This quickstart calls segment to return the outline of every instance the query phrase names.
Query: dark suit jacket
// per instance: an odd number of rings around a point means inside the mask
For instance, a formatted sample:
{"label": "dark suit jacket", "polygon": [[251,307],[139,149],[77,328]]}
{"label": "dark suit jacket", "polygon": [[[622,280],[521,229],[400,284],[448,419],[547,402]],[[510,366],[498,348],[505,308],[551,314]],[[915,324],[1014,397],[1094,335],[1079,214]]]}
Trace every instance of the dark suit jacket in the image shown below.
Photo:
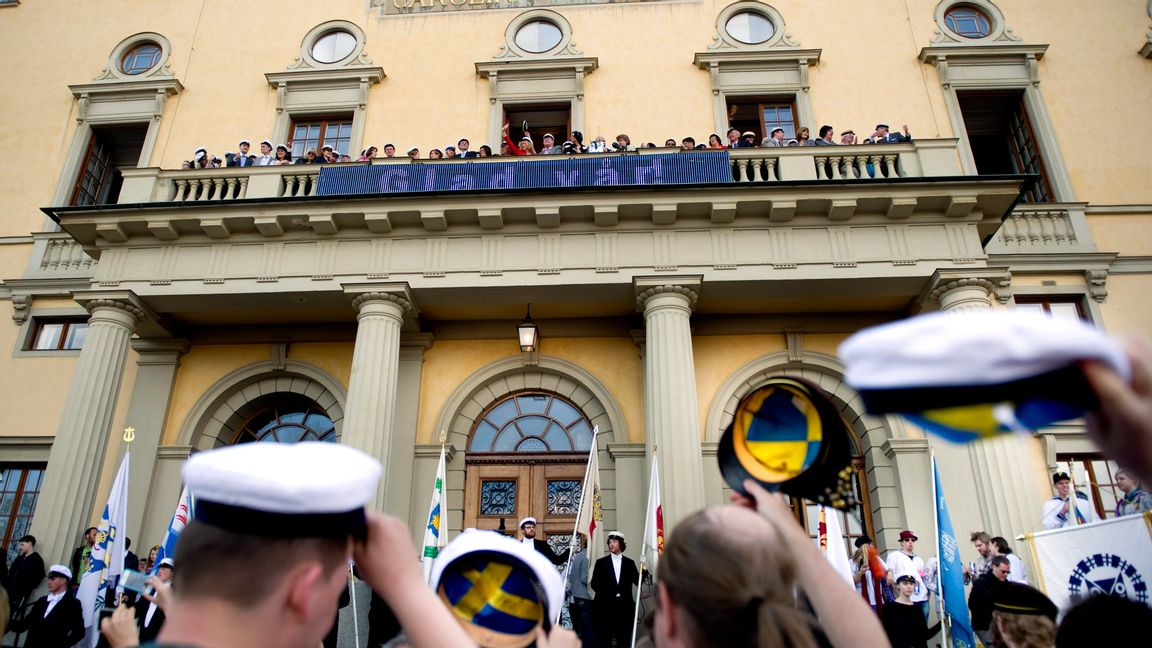
{"label": "dark suit jacket", "polygon": [[11,624],[9,629],[14,632],[27,632],[27,638],[24,644],[25,648],[69,648],[84,637],[85,632],[81,604],[69,590],[45,618],[44,612],[48,604],[46,596],[38,599],[24,618]]}
{"label": "dark suit jacket", "polygon": [[26,556],[20,554],[14,559],[9,572],[7,591],[9,596],[10,604],[14,608],[33,592],[45,577],[45,565],[38,553],[34,552]]}
{"label": "dark suit jacket", "polygon": [[459,154],[458,157],[465,158],[475,158],[479,157],[479,153],[476,151],[472,151],[470,150]]}
{"label": "dark suit jacket", "polygon": [[535,549],[549,559],[549,561],[556,565],[564,565],[567,561],[569,552],[565,551],[560,554],[556,554],[551,547],[546,541],[538,539],[533,539],[533,544]]}
{"label": "dark suit jacket", "polygon": [[986,572],[975,580],[969,596],[968,603],[970,610],[973,629],[979,631],[988,631],[991,625],[994,600],[1003,583],[996,578],[992,573]]}
{"label": "dark suit jacket", "polygon": [[135,605],[135,610],[138,626],[140,643],[144,643],[155,640],[159,632],[165,621],[165,615],[162,609],[157,608],[153,615],[150,623],[146,625],[145,621],[150,602],[142,597]]}
{"label": "dark suit jacket", "polygon": [[610,555],[606,555],[596,561],[591,580],[590,586],[595,594],[595,604],[602,605],[607,605],[615,601],[634,605],[632,587],[639,584],[639,571],[635,562],[627,557],[622,558],[620,579],[617,583]]}

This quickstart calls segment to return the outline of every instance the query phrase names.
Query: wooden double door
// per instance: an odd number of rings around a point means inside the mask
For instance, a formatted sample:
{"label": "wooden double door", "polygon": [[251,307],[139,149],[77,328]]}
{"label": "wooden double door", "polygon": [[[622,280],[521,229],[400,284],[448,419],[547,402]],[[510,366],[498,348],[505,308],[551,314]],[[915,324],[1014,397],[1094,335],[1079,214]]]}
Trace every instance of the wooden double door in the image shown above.
{"label": "wooden double door", "polygon": [[574,527],[586,465],[587,453],[549,453],[545,455],[489,455],[478,458],[468,457],[465,495],[464,528],[491,530],[503,529],[508,536],[516,536],[520,519],[531,516],[537,519],[537,538],[548,540],[557,549],[566,547]]}

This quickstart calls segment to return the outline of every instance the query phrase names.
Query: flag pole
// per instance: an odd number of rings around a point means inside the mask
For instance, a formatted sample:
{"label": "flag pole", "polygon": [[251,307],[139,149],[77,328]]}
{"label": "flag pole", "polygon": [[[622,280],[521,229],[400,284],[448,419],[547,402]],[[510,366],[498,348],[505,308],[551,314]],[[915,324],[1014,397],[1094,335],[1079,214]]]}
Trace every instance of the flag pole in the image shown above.
{"label": "flag pole", "polygon": [[646,507],[644,531],[641,548],[640,564],[636,599],[634,607],[632,637],[629,646],[635,647],[637,637],[639,620],[637,615],[639,614],[643,580],[647,565],[647,542],[649,535],[649,526],[656,513],[651,509],[653,500],[652,496],[653,480],[651,476],[655,474],[656,454],[658,446],[654,440],[652,451],[653,462],[650,466],[649,492]]}
{"label": "flag pole", "polygon": [[932,472],[933,514],[937,554],[937,566],[934,577],[936,586],[936,608],[941,624],[942,639],[945,646],[951,645],[948,638],[949,620],[944,611],[943,599],[942,570],[941,557],[943,556],[942,537],[939,521],[939,494],[937,490],[938,474],[934,450],[930,450],[930,456]]}
{"label": "flag pole", "polygon": [[355,645],[360,646],[358,619],[358,614],[356,598],[356,593],[354,571],[354,562],[348,561],[348,584],[350,595],[352,610]]}
{"label": "flag pole", "polygon": [[[598,450],[597,437],[599,433],[598,426],[594,426],[592,432],[592,439],[581,489],[580,500],[577,504],[573,533],[570,537],[568,554],[563,575],[563,583],[566,588],[574,554],[574,549],[577,545],[583,506],[583,499],[587,493],[593,457]],[[562,613],[562,606],[557,611],[553,621],[554,625],[559,624]]]}

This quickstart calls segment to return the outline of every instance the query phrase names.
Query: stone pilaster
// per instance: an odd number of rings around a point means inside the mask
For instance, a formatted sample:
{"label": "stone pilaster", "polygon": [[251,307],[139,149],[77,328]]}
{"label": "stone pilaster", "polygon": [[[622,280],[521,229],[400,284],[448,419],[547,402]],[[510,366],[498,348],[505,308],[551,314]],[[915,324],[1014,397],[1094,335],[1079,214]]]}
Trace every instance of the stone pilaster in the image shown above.
{"label": "stone pilaster", "polygon": [[[1047,494],[1037,491],[1031,467],[1035,464],[1029,439],[1014,434],[967,444],[973,493],[980,503],[979,509],[984,529],[996,535],[1011,537],[1039,529],[1040,511]],[[1005,268],[985,268],[981,269],[938,271],[928,292],[929,299],[942,311],[957,312],[991,309],[993,298],[1005,303],[1010,297],[1010,275]],[[959,466],[954,462],[947,462],[949,467]]]}
{"label": "stone pilaster", "polygon": [[390,456],[392,463],[383,478],[386,497],[384,510],[390,514],[405,520],[410,519],[410,507],[414,487],[419,494],[432,487],[413,482],[413,471],[415,459],[416,430],[419,408],[421,377],[425,351],[432,345],[432,334],[404,335],[400,343],[397,385]]}
{"label": "stone pilaster", "polygon": [[97,484],[108,447],[109,435],[131,337],[137,325],[147,317],[147,308],[129,291],[76,295],[76,300],[90,312],[88,331],[59,420],[32,526],[32,533],[38,537],[38,549],[48,563],[68,561],[71,548],[79,542],[81,532],[91,522]]}
{"label": "stone pilaster", "polygon": [[[131,342],[131,347],[137,354],[137,371],[125,423],[135,428],[135,440],[132,445],[133,457],[129,482],[129,500],[127,526],[128,532],[138,548],[144,539],[141,535],[146,506],[150,503],[158,449],[165,425],[180,358],[190,348],[187,339],[138,339]],[[163,502],[162,507],[174,509],[174,502]]]}
{"label": "stone pilaster", "polygon": [[[406,284],[359,284],[343,286],[357,312],[358,323],[341,439],[343,443],[364,451],[381,461],[387,474],[394,469],[395,459],[392,455],[401,334],[404,317],[415,312],[414,302]],[[388,481],[382,479],[374,506],[378,510],[383,510],[388,499],[386,492]]]}
{"label": "stone pilaster", "polygon": [[654,445],[659,458],[665,529],[672,529],[680,519],[705,505],[699,418],[691,333],[689,321],[696,302],[701,281],[699,277],[657,277],[635,279],[636,305],[645,315],[645,374],[646,436],[649,453]]}

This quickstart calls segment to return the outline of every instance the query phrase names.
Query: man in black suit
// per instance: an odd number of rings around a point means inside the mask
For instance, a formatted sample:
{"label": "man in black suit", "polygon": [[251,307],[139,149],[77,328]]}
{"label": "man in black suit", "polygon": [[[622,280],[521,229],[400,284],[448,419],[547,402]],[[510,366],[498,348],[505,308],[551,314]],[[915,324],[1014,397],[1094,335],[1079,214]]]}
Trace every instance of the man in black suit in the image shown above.
{"label": "man in black suit", "polygon": [[465,138],[461,138],[458,142],[457,147],[458,154],[457,157],[462,158],[475,158],[480,156],[476,151],[469,150],[470,146],[469,140]]}
{"label": "man in black suit", "polygon": [[18,555],[12,562],[7,582],[7,591],[13,618],[18,618],[27,598],[39,585],[45,575],[45,568],[43,560],[35,550],[36,538],[31,535],[24,535],[18,542]]}
{"label": "man in black suit", "polygon": [[[164,611],[154,602],[141,597],[135,604],[135,611],[139,633],[139,639],[141,643],[155,641],[165,620]],[[170,584],[174,574],[174,562],[171,557],[166,557],[160,561],[155,575],[166,584]]]}
{"label": "man in black suit", "polygon": [[630,645],[634,622],[635,606],[633,587],[639,585],[639,571],[634,561],[622,555],[627,546],[623,535],[620,531],[611,531],[607,539],[609,555],[599,559],[595,564],[590,585],[595,595],[593,606],[597,643],[604,648],[611,648],[615,638],[617,648]]}
{"label": "man in black suit", "polygon": [[556,565],[563,565],[567,562],[569,551],[565,551],[560,554],[555,553],[546,541],[536,538],[537,520],[533,517],[526,517],[520,521],[521,542],[526,543],[531,543],[537,551],[543,555],[551,562]]}
{"label": "man in black suit", "polygon": [[27,648],[66,648],[81,640],[85,634],[84,622],[81,603],[73,596],[68,586],[72,576],[71,570],[61,565],[51,565],[48,574],[48,594],[36,601],[23,619],[12,622],[9,629],[17,633],[27,632],[27,638],[23,645]]}
{"label": "man in black suit", "polygon": [[872,143],[880,143],[878,144],[909,142],[912,138],[907,125],[903,125],[903,133],[890,133],[888,124],[878,124],[872,136],[869,140]]}

